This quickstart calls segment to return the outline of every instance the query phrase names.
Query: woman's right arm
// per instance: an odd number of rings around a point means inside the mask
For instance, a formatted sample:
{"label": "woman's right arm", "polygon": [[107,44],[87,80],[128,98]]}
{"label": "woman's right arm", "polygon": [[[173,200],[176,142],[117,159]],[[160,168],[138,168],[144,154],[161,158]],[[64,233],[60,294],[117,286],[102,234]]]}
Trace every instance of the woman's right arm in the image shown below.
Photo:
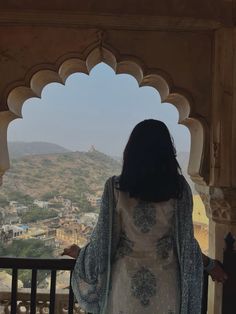
{"label": "woman's right arm", "polygon": [[206,272],[210,275],[213,281],[215,281],[223,283],[226,281],[228,277],[223,268],[220,262],[217,260],[212,259],[202,253],[202,256],[204,268]]}

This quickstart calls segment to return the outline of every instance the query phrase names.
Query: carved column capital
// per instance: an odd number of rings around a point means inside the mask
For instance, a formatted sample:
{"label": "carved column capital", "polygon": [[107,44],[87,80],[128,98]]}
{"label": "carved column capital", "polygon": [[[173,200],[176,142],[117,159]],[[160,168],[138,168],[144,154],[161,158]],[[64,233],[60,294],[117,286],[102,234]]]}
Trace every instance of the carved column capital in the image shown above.
{"label": "carved column capital", "polygon": [[196,190],[198,191],[201,198],[205,206],[207,217],[211,219],[216,222],[228,224],[236,224],[236,188],[217,187],[213,187],[198,185],[196,185]]}

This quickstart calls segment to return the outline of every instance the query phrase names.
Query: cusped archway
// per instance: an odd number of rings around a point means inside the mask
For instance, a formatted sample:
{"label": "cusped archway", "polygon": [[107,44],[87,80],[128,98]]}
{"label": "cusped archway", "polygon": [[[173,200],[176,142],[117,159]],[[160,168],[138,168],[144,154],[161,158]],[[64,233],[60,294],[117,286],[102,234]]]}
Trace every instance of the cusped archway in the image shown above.
{"label": "cusped archway", "polygon": [[158,69],[147,69],[141,61],[133,57],[119,56],[110,49],[98,47],[89,52],[86,58],[82,58],[77,56],[63,56],[62,60],[57,66],[53,65],[43,64],[26,73],[26,82],[13,87],[8,94],[7,103],[10,111],[0,112],[0,178],[10,166],[7,145],[7,127],[12,120],[22,117],[22,107],[27,99],[34,97],[41,97],[41,93],[44,87],[48,84],[54,82],[65,84],[66,80],[71,74],[79,72],[84,73],[89,75],[91,69],[99,63],[103,62],[110,66],[117,74],[129,74],[135,78],[140,86],[150,86],[156,89],[159,93],[162,102],[168,102],[174,105],[177,109],[179,113],[179,123],[184,125],[190,130],[191,138],[191,147],[188,171],[194,182],[201,183],[207,178],[203,179],[204,165],[204,155],[208,130],[206,125],[202,119],[195,114],[191,109],[192,100],[190,95],[185,91],[174,86],[168,74]]}

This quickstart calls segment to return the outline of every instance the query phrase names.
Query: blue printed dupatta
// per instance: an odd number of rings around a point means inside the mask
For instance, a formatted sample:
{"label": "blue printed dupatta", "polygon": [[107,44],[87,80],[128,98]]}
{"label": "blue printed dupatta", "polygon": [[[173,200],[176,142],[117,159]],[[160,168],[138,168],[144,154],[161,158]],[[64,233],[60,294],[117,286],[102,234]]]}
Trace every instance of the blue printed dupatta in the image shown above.
{"label": "blue printed dupatta", "polygon": [[115,218],[114,209],[116,205],[114,193],[114,187],[115,177],[113,177],[108,179],[105,185],[101,203],[99,218],[91,236],[90,241],[84,248],[82,248],[76,262],[71,281],[73,291],[80,306],[88,312],[95,314],[101,314],[105,313],[110,281],[110,276],[111,260],[119,241],[119,237],[120,233],[118,229],[118,225]]}
{"label": "blue printed dupatta", "polygon": [[[90,241],[81,251],[77,259],[72,276],[72,287],[76,298],[81,307],[88,312],[95,314],[105,314],[110,284],[110,280],[111,264],[119,242],[120,232],[115,209],[116,203],[114,193],[115,176],[107,180],[102,197],[100,212],[97,224],[91,236]],[[182,199],[176,201],[175,216],[175,235],[178,257],[180,266],[181,308],[180,314],[197,314],[201,313],[201,305],[203,268],[201,251],[194,237],[193,231],[192,214],[192,194],[189,185],[183,177],[184,186]]]}

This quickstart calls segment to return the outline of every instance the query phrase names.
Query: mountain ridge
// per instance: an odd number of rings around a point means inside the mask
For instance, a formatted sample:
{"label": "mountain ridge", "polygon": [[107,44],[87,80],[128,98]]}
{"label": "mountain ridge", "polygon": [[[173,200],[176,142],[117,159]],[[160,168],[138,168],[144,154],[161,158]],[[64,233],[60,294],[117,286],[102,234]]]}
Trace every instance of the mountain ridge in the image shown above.
{"label": "mountain ridge", "polygon": [[[41,143],[45,144],[45,142],[40,142],[40,149],[32,150],[30,155],[27,150],[25,155],[11,160],[11,167],[4,177],[3,185],[0,190],[0,198],[7,200],[16,200],[17,196],[20,200],[25,195],[34,198],[43,198],[46,194],[61,195],[72,199],[76,202],[79,199],[85,199],[85,193],[94,195],[101,194],[105,182],[107,178],[113,175],[119,175],[121,170],[122,162],[122,158],[117,160],[101,152],[97,151],[94,147],[87,152],[75,152],[69,151],[56,144],[46,143],[50,145],[44,145],[44,153],[48,147],[50,151],[56,148],[56,153],[33,154],[32,152],[39,152],[42,146]],[[178,159],[183,172],[194,192],[193,184],[187,175],[187,167],[189,155],[186,151],[178,154]],[[38,142],[33,142],[35,146]]]}
{"label": "mountain ridge", "polygon": [[30,155],[37,155],[55,153],[62,153],[71,152],[71,150],[67,149],[60,145],[53,143],[41,141],[26,142],[22,141],[10,141],[9,143],[8,141],[8,146],[10,159],[19,158]]}
{"label": "mountain ridge", "polygon": [[0,190],[0,200],[4,203],[11,200],[15,200],[24,203],[31,199],[42,199],[49,195],[54,196],[61,195],[77,203],[88,205],[86,195],[89,194],[96,196],[102,193],[104,183],[107,178],[115,174],[119,174],[121,165],[110,157],[98,151],[92,151],[88,152],[70,152],[57,154],[31,155],[11,160],[11,166],[3,178],[3,184]]}

